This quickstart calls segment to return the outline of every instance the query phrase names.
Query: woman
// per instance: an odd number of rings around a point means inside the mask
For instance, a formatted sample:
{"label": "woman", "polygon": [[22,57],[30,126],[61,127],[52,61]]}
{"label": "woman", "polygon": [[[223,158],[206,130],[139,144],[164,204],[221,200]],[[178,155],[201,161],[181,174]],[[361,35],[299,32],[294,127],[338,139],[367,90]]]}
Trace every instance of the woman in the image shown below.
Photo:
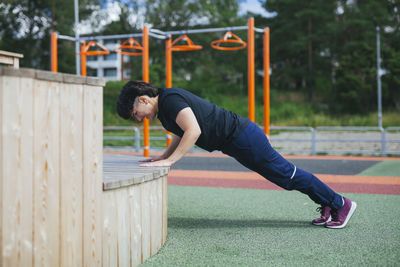
{"label": "woman", "polygon": [[209,152],[218,150],[234,158],[244,166],[258,173],[270,181],[287,190],[297,190],[307,195],[320,206],[321,217],[311,221],[315,225],[323,225],[328,228],[344,228],[355,211],[357,204],[339,195],[312,174],[296,167],[285,159],[273,149],[263,131],[255,124],[249,120],[215,105],[185,90],[177,88],[158,88],[148,83],[140,81],[129,81],[122,89],[117,102],[117,112],[124,119],[136,118],[139,122],[144,118],[152,120],[157,116],[165,129],[175,134],[170,145],[162,155],[144,160],[143,167],[158,166],[171,166],[183,157],[195,144]]}

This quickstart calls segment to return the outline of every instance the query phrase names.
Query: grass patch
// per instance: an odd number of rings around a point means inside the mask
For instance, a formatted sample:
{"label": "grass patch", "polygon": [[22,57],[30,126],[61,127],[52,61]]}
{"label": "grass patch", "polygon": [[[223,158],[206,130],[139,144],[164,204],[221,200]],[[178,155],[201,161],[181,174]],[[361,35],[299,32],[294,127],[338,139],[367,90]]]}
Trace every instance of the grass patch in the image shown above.
{"label": "grass patch", "polygon": [[347,227],[340,230],[328,229],[311,225],[310,221],[319,214],[315,211],[316,205],[308,197],[297,192],[238,189],[168,186],[168,237],[165,245],[157,254],[146,261],[142,266],[322,266],[397,266],[400,255],[400,221],[396,219],[400,216],[399,196],[355,194],[346,195],[358,203],[358,209]]}
{"label": "grass patch", "polygon": [[400,165],[399,161],[382,161],[372,166],[357,175],[366,176],[388,176],[399,177],[400,175]]}

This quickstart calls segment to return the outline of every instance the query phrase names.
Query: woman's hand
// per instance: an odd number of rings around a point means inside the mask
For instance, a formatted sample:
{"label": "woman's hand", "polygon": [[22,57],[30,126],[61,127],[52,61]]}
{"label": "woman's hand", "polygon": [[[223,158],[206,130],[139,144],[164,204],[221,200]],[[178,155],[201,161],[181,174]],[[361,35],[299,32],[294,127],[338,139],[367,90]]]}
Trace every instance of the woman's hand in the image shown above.
{"label": "woman's hand", "polygon": [[156,157],[144,159],[143,160],[139,160],[139,162],[153,162],[162,160],[165,158],[161,155]]}
{"label": "woman's hand", "polygon": [[149,163],[145,163],[138,166],[142,167],[170,167],[172,166],[174,162],[171,161],[167,159],[163,160],[160,160],[151,162]]}

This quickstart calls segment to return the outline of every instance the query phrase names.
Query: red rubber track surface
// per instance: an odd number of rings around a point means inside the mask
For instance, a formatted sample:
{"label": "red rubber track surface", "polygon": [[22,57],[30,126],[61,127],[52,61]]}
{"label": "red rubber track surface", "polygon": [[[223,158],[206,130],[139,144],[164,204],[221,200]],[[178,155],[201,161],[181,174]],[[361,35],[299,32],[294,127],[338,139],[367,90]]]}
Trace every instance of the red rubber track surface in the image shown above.
{"label": "red rubber track surface", "polygon": [[[193,186],[229,188],[244,188],[253,189],[276,190],[284,190],[255,173],[247,172],[206,171],[171,170],[170,174],[168,176],[168,185]],[[387,177],[365,176],[337,175],[316,174],[316,176],[324,182],[335,191],[346,193],[384,194],[393,195],[400,195],[400,177]]]}

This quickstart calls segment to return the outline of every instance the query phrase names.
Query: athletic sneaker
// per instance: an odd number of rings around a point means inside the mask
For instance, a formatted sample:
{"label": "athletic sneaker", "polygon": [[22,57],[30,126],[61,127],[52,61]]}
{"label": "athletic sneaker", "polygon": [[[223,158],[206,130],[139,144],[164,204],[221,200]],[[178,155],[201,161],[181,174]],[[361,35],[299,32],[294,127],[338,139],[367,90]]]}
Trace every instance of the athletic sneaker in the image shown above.
{"label": "athletic sneaker", "polygon": [[352,201],[348,199],[343,197],[344,203],[344,205],[338,210],[333,210],[331,211],[332,219],[331,221],[326,223],[324,227],[337,229],[345,227],[353,214],[357,206],[356,202],[352,202]]}
{"label": "athletic sneaker", "polygon": [[328,206],[322,206],[318,208],[317,207],[317,212],[318,210],[321,214],[321,217],[316,219],[312,220],[312,224],[320,226],[323,225],[325,225],[325,223],[331,220],[331,208]]}

